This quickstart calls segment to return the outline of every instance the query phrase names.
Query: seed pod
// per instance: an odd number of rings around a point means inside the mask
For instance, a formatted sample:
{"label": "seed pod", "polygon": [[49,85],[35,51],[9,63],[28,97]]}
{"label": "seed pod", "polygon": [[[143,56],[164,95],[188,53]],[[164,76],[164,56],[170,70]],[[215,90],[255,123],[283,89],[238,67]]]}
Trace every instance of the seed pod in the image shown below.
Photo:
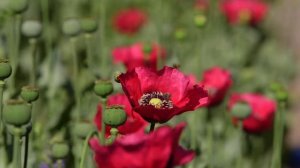
{"label": "seed pod", "polygon": [[76,19],[74,18],[70,18],[72,19],[68,19],[63,22],[63,33],[66,35],[71,36],[75,36],[79,34],[81,30],[80,22]]}
{"label": "seed pod", "polygon": [[99,96],[103,98],[105,98],[113,92],[113,85],[111,81],[105,80],[97,80],[95,83],[94,88],[94,92]]}
{"label": "seed pod", "polygon": [[110,106],[112,107],[107,107],[105,111],[104,110],[103,119],[104,123],[109,126],[113,127],[117,127],[124,124],[126,122],[127,118],[127,116],[123,108],[124,107],[118,106]]}
{"label": "seed pod", "polygon": [[22,99],[29,103],[33,103],[32,102],[37,100],[39,96],[39,89],[31,86],[25,86],[22,88],[21,95]]}
{"label": "seed pod", "polygon": [[11,11],[13,11],[15,13],[21,13],[25,11],[26,9],[27,11],[28,5],[28,0],[9,0],[9,4],[8,4]]}
{"label": "seed pod", "polygon": [[69,147],[67,143],[63,142],[55,142],[52,146],[51,153],[52,151],[52,156],[56,159],[61,159],[66,158],[69,152]]}
{"label": "seed pod", "polygon": [[31,108],[26,102],[19,100],[11,100],[7,102],[7,103],[4,107],[3,114],[3,118],[7,123],[18,127],[29,123],[31,119]]}
{"label": "seed pod", "polygon": [[90,132],[94,129],[94,126],[90,123],[86,121],[82,121],[80,122],[75,124],[74,129],[74,133],[79,137],[83,139],[87,137]]}
{"label": "seed pod", "polygon": [[0,80],[3,80],[7,78],[11,75],[12,71],[12,67],[11,66],[8,62],[8,60],[4,59],[0,59]]}
{"label": "seed pod", "polygon": [[240,119],[244,119],[248,117],[251,113],[252,111],[248,104],[244,103],[238,103],[234,105],[231,111],[231,115],[235,117]]}
{"label": "seed pod", "polygon": [[21,30],[24,35],[30,38],[35,38],[39,36],[41,34],[42,30],[42,25],[39,21],[35,20],[29,20],[25,21],[22,25]]}
{"label": "seed pod", "polygon": [[98,28],[98,26],[96,20],[89,18],[84,18],[86,19],[82,19],[80,23],[81,23],[81,28],[84,32],[88,33],[92,33],[96,31]]}

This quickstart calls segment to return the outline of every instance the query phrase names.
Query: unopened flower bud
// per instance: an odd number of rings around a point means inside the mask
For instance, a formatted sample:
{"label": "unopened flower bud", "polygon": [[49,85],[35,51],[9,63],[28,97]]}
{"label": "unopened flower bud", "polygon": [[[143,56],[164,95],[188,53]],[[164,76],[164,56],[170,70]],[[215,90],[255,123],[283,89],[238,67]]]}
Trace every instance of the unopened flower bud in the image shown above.
{"label": "unopened flower bud", "polygon": [[61,159],[66,158],[69,152],[69,147],[67,143],[63,142],[57,142],[52,145],[51,153],[52,151],[52,156],[56,159]]}
{"label": "unopened flower bud", "polygon": [[287,102],[288,98],[288,93],[286,91],[282,90],[278,91],[277,91],[275,95],[277,100],[283,102]]}
{"label": "unopened flower bud", "polygon": [[0,59],[0,80],[3,80],[7,78],[11,75],[12,71],[12,67],[11,66],[8,62],[8,60],[4,59]]}
{"label": "unopened flower bud", "polygon": [[175,38],[180,41],[184,40],[186,38],[186,34],[187,35],[185,30],[183,29],[177,29],[175,32]]}
{"label": "unopened flower bud", "polygon": [[9,4],[8,4],[10,9],[15,13],[21,13],[25,11],[28,7],[28,0],[9,0]]}
{"label": "unopened flower bud", "polygon": [[99,96],[103,98],[105,98],[113,92],[113,85],[111,81],[107,80],[97,80],[95,83],[94,88],[94,92]]}
{"label": "unopened flower bud", "polygon": [[73,18],[72,19],[68,19],[63,22],[63,33],[66,35],[71,36],[75,36],[79,34],[81,29],[81,27],[80,23],[77,19]]}
{"label": "unopened flower bud", "polygon": [[149,43],[145,43],[143,46],[143,52],[147,54],[151,53],[152,49],[152,45]]}
{"label": "unopened flower bud", "polygon": [[83,122],[76,123],[74,129],[74,133],[79,137],[83,139],[87,137],[90,132],[94,129],[94,126],[90,123],[87,121],[81,121]]}
{"label": "unopened flower bud", "polygon": [[115,82],[120,83],[120,79],[119,78],[122,73],[118,71],[116,73],[115,71],[114,78]]}
{"label": "unopened flower bud", "polygon": [[33,103],[32,102],[37,100],[39,96],[39,89],[31,86],[26,86],[22,88],[21,95],[22,99],[29,103]]}
{"label": "unopened flower bud", "polygon": [[205,15],[196,15],[194,18],[194,23],[198,28],[202,28],[203,27],[206,25],[207,19]]}
{"label": "unopened flower bud", "polygon": [[235,117],[240,119],[244,119],[248,117],[251,113],[252,111],[248,104],[244,103],[238,103],[234,105],[231,111],[231,115]]}
{"label": "unopened flower bud", "polygon": [[4,107],[3,114],[3,118],[7,123],[18,127],[26,124],[30,122],[31,118],[31,108],[26,102],[19,100],[11,100],[7,102],[7,103]]}
{"label": "unopened flower bud", "polygon": [[96,31],[98,28],[98,27],[97,23],[95,19],[87,18],[83,19],[82,19],[80,23],[81,23],[81,28],[84,32],[88,33],[92,33]]}
{"label": "unopened flower bud", "polygon": [[22,25],[21,30],[24,35],[30,38],[35,38],[39,36],[41,34],[42,30],[42,25],[39,21],[35,20],[29,20],[25,21]]}
{"label": "unopened flower bud", "polygon": [[110,106],[112,107],[107,107],[105,111],[104,110],[103,119],[104,123],[109,126],[113,127],[117,127],[124,124],[126,122],[127,118],[126,112],[124,111],[123,107],[119,106]]}

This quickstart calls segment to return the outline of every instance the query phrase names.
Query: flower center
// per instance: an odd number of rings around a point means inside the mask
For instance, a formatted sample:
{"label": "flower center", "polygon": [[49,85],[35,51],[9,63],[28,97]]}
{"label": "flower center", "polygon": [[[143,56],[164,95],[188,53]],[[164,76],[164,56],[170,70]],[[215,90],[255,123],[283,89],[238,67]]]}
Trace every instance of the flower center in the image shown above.
{"label": "flower center", "polygon": [[144,94],[143,95],[139,100],[139,104],[142,106],[152,106],[157,109],[169,109],[173,108],[173,104],[171,100],[170,99],[170,94],[166,93],[158,92],[153,92]]}

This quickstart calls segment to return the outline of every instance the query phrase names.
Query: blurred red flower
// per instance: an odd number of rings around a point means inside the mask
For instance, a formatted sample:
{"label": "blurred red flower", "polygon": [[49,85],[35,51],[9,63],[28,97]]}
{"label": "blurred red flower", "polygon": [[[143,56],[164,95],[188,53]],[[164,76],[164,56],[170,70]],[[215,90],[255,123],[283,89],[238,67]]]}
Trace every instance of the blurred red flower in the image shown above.
{"label": "blurred red flower", "polygon": [[221,9],[222,11],[225,15],[230,23],[233,24],[243,23],[246,22],[251,24],[254,25],[262,21],[264,18],[267,12],[268,8],[267,4],[259,0],[224,0],[224,1],[221,5]]}
{"label": "blurred red flower", "polygon": [[137,67],[143,66],[151,68],[156,69],[157,65],[157,61],[158,57],[162,57],[164,59],[166,55],[165,53],[165,49],[156,44],[152,44],[148,46],[144,44],[140,43],[136,43],[132,45],[124,47],[118,47],[113,50],[112,54],[114,58],[114,62],[116,63],[120,62],[124,64],[126,66],[127,70],[131,70]]}
{"label": "blurred red flower", "polygon": [[177,166],[185,164],[189,162],[194,158],[194,154],[192,151],[188,151],[179,146],[179,139],[184,127],[184,124],[180,124],[173,128],[167,126],[161,127],[149,134],[146,134],[142,131],[136,132],[136,133],[121,137],[115,141],[112,145],[108,146],[103,146],[98,143],[97,139],[90,140],[90,145],[95,154],[95,159],[98,167],[109,168],[173,168]]}
{"label": "blurred red flower", "polygon": [[227,92],[230,88],[232,84],[231,73],[227,70],[223,69],[219,67],[214,67],[207,70],[203,73],[203,78],[201,82],[200,81],[200,85],[203,85],[206,90],[208,90],[209,99],[208,102],[208,106],[213,106],[219,104],[224,98]]}
{"label": "blurred red flower", "polygon": [[[141,118],[141,116],[132,110],[131,106],[127,98],[124,94],[117,94],[110,96],[107,101],[107,104],[108,106],[117,105],[123,106],[125,111],[127,115],[127,121],[122,125],[118,127],[119,133],[123,135],[130,134],[138,131],[139,130],[143,129],[147,126],[147,122]],[[102,108],[101,104],[99,104],[96,116],[94,118],[94,122],[98,129],[101,130],[102,112]],[[106,135],[109,136],[110,134],[110,127],[108,126],[106,126]]]}
{"label": "blurred red flower", "polygon": [[121,33],[130,35],[134,34],[140,30],[147,20],[147,16],[145,12],[137,8],[131,8],[129,9],[125,9],[118,11],[113,20],[114,27]]}
{"label": "blurred red flower", "polygon": [[201,87],[197,85],[192,84],[189,77],[185,75],[177,69],[169,67],[165,67],[159,71],[143,67],[138,67],[133,70],[119,76],[119,79],[123,89],[135,111],[141,115],[144,119],[150,122],[156,122],[163,123],[167,121],[176,115],[183,113],[183,112],[195,110],[198,107],[206,105],[208,97],[207,92]]}
{"label": "blurred red flower", "polygon": [[[250,115],[246,118],[242,120],[243,128],[246,132],[253,133],[260,133],[272,128],[274,116],[276,109],[276,103],[272,100],[265,97],[261,95],[252,93],[246,93],[242,94],[233,94],[230,99],[229,102],[229,111],[231,110],[236,103],[244,103],[248,104],[251,110],[251,111]],[[234,123],[237,124],[238,120],[237,118],[233,118]]]}

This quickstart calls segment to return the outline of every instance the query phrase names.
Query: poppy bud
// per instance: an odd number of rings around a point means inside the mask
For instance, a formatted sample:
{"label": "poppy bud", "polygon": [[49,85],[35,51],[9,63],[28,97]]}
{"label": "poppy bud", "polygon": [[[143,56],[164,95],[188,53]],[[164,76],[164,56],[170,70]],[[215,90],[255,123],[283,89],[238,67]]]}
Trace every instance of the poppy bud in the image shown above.
{"label": "poppy bud", "polygon": [[4,59],[0,59],[0,80],[3,80],[7,78],[11,75],[12,71],[12,67],[11,66],[8,62],[8,60]]}
{"label": "poppy bud", "polygon": [[280,83],[274,82],[270,84],[270,90],[274,92],[275,92],[279,91],[283,89],[283,87]]}
{"label": "poppy bud", "polygon": [[244,103],[238,103],[234,105],[231,111],[231,115],[235,117],[240,119],[244,119],[248,117],[251,113],[251,108],[249,107],[250,106]]}
{"label": "poppy bud", "polygon": [[94,88],[94,92],[99,96],[103,98],[105,98],[113,92],[113,85],[111,81],[107,80],[97,80],[95,83]]}
{"label": "poppy bud", "polygon": [[119,77],[122,73],[118,71],[116,73],[115,71],[114,78],[115,82],[120,83]]}
{"label": "poppy bud", "polygon": [[11,100],[7,102],[6,106],[4,106],[3,115],[3,119],[9,124],[16,126],[21,126],[26,124],[30,122],[31,118],[31,108],[26,102],[19,100]]}
{"label": "poppy bud", "polygon": [[98,26],[96,20],[89,18],[84,18],[86,19],[82,19],[80,23],[81,23],[81,28],[84,32],[88,33],[92,33],[96,31],[98,28]]}
{"label": "poppy bud", "polygon": [[71,18],[73,19],[68,19],[63,22],[63,33],[66,35],[71,36],[75,36],[79,34],[81,29],[80,23],[77,19]]}
{"label": "poppy bud", "polygon": [[143,47],[143,52],[147,54],[151,53],[152,49],[152,45],[150,44],[145,43]]}
{"label": "poppy bud", "polygon": [[91,131],[92,130],[94,129],[93,125],[90,123],[86,121],[81,121],[83,122],[76,123],[74,129],[75,132],[74,133],[79,137],[83,139],[86,138]]}
{"label": "poppy bud", "polygon": [[24,35],[30,38],[35,38],[39,36],[41,34],[42,30],[42,26],[40,22],[36,20],[29,20],[25,21],[22,25],[21,30]]}
{"label": "poppy bud", "polygon": [[110,106],[112,107],[107,107],[105,111],[104,112],[104,117],[103,115],[104,121],[104,123],[109,126],[113,127],[117,127],[124,124],[126,122],[127,118],[127,116],[123,108],[124,107],[118,106]]}
{"label": "poppy bud", "polygon": [[39,89],[31,86],[25,86],[22,88],[21,95],[22,99],[29,103],[33,103],[32,102],[37,100],[39,96]]}
{"label": "poppy bud", "polygon": [[207,19],[205,15],[196,15],[194,18],[194,23],[198,28],[202,28],[203,27],[206,25]]}
{"label": "poppy bud", "polygon": [[17,13],[21,13],[25,11],[28,7],[28,0],[9,0],[9,4],[8,4],[10,9],[14,12]]}
{"label": "poppy bud", "polygon": [[276,98],[278,101],[285,102],[288,100],[288,93],[286,91],[282,90],[281,91],[277,91],[275,97],[276,95]]}
{"label": "poppy bud", "polygon": [[51,153],[52,151],[52,156],[56,159],[62,159],[66,157],[68,155],[69,151],[69,147],[67,143],[63,142],[57,142],[52,145]]}
{"label": "poppy bud", "polygon": [[187,35],[185,30],[183,29],[177,29],[175,32],[175,38],[180,41],[184,40],[186,38],[186,34]]}

